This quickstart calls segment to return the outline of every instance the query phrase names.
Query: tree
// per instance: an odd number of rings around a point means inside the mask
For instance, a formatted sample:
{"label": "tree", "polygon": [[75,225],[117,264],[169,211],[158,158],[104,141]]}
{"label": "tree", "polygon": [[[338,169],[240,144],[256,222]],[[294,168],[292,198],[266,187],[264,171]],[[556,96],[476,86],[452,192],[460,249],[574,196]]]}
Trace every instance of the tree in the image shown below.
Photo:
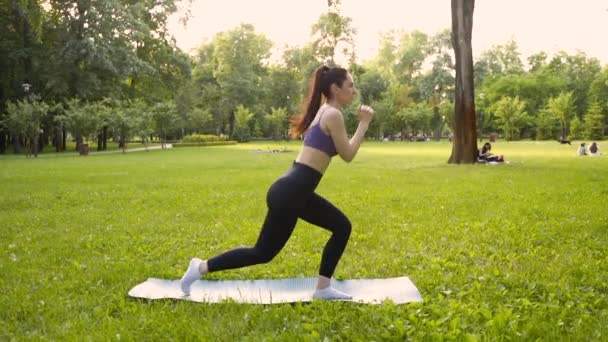
{"label": "tree", "polygon": [[452,152],[448,162],[456,164],[465,163],[474,163],[477,159],[478,150],[477,145],[475,113],[474,90],[473,78],[472,39],[473,14],[474,10],[474,0],[451,0],[452,24],[452,42],[455,53],[456,76],[455,81],[455,95],[454,128],[453,127],[454,136]]}
{"label": "tree", "polygon": [[286,108],[282,107],[281,108],[277,108],[271,107],[271,113],[265,115],[265,119],[270,123],[270,127],[272,131],[272,136],[274,140],[277,140],[285,137],[286,126],[287,122],[287,112]]}
{"label": "tree", "polygon": [[584,119],[584,128],[585,138],[593,140],[602,140],[604,137],[604,131],[605,127],[604,122],[604,116],[601,112],[601,108],[599,103],[595,102],[590,106],[589,111],[585,114]]}
{"label": "tree", "polygon": [[582,137],[584,133],[584,129],[583,122],[577,117],[579,116],[575,116],[571,119],[570,124],[570,131],[568,137],[569,140],[574,140],[582,138]]}
{"label": "tree", "polygon": [[535,72],[540,70],[547,65],[546,60],[548,55],[544,52],[542,51],[535,54],[531,55],[527,58],[529,66],[529,72]]}
{"label": "tree", "polygon": [[266,74],[262,77],[262,87],[263,97],[259,102],[262,106],[261,111],[265,113],[271,108],[283,108],[289,113],[293,113],[298,110],[297,105],[300,101],[300,90],[299,75],[291,68],[280,66],[269,66]]}
{"label": "tree", "polygon": [[118,103],[117,107],[112,111],[111,120],[111,124],[116,133],[119,135],[119,145],[122,149],[122,153],[126,153],[127,142],[138,125],[137,112],[137,106],[132,105],[129,101],[123,101]]}
{"label": "tree", "polygon": [[297,80],[298,88],[298,94],[296,102],[300,102],[300,99],[306,96],[311,78],[315,69],[319,67],[323,62],[315,54],[314,48],[312,44],[308,44],[303,47],[292,47],[285,50],[283,54],[283,62],[288,70],[289,70],[295,75],[294,79]]}
{"label": "tree", "polygon": [[[179,0],[156,1],[150,0],[124,1],[112,0],[67,1],[50,0],[47,3],[50,20],[45,28],[48,39],[53,41],[56,50],[49,54],[48,64],[57,72],[52,73],[52,81],[56,89],[61,91],[58,96],[78,97],[87,100],[98,100],[104,97],[113,97],[125,90],[136,91],[135,87],[144,75],[158,76],[155,80],[171,81],[170,75],[175,74],[174,69],[189,68],[172,44],[166,23],[169,16],[176,11]],[[159,85],[165,82],[155,82],[152,86],[147,88],[148,93],[157,94],[160,89],[169,89],[174,88],[170,83],[165,87]]]}
{"label": "tree", "polygon": [[546,67],[553,73],[561,76],[566,82],[567,91],[571,92],[574,105],[574,111],[580,118],[587,112],[589,101],[589,95],[590,87],[594,80],[601,70],[600,61],[596,58],[588,58],[585,53],[579,52],[574,55],[569,55],[563,51],[556,54]]}
{"label": "tree", "polygon": [[152,117],[152,114],[145,106],[138,111],[136,120],[134,120],[134,133],[140,137],[146,151],[148,151],[148,143],[151,139],[150,138],[154,132],[154,121]]}
{"label": "tree", "polygon": [[415,87],[419,90],[419,94],[418,99],[432,101],[435,107],[439,100],[453,93],[454,81],[454,63],[452,55],[453,52],[451,44],[451,31],[445,30],[430,38],[428,45],[427,62],[430,57],[431,59],[432,68],[419,78]]}
{"label": "tree", "polygon": [[536,126],[536,140],[543,140],[555,138],[555,134],[558,125],[558,121],[554,115],[550,111],[545,109],[540,111],[535,120]]}
{"label": "tree", "polygon": [[218,106],[222,119],[222,124],[226,124],[228,120],[234,120],[236,106],[242,105],[248,108],[255,108],[257,100],[263,95],[261,86],[262,78],[266,71],[262,61],[269,57],[272,43],[266,36],[256,33],[252,25],[242,24],[238,29],[219,33],[214,39],[213,43],[214,47],[213,56],[214,65],[213,76],[217,83],[219,90]]}
{"label": "tree", "polygon": [[329,65],[336,65],[336,50],[341,48],[342,55],[345,59],[344,63],[353,64],[355,59],[354,41],[357,31],[352,25],[352,19],[341,15],[340,10],[341,0],[328,0],[328,12],[321,15],[316,23],[312,26],[312,36],[314,37],[313,48],[316,54],[321,61]]}
{"label": "tree", "polygon": [[561,129],[561,136],[566,138],[567,134],[567,123],[573,115],[575,110],[575,106],[572,92],[562,92],[556,97],[549,99],[547,109],[559,120]]}
{"label": "tree", "polygon": [[494,46],[490,49],[483,52],[478,60],[475,64],[475,80],[476,84],[481,85],[486,78],[498,77],[504,75],[516,75],[523,74],[524,70],[517,44],[512,38],[506,44]]}
{"label": "tree", "polygon": [[233,134],[233,138],[240,142],[245,142],[249,140],[251,136],[249,125],[250,120],[253,118],[254,114],[248,109],[244,105],[240,105],[236,107],[235,117],[235,121]]}
{"label": "tree", "polygon": [[38,139],[41,132],[41,123],[49,108],[47,104],[40,101],[38,97],[31,95],[28,99],[14,102],[9,102],[7,106],[7,111],[8,115],[2,124],[17,138],[22,137],[25,143],[25,154],[28,159],[32,153],[36,158],[38,154]]}
{"label": "tree", "polygon": [[87,141],[90,136],[97,131],[98,124],[98,118],[87,104],[82,102],[80,99],[75,98],[67,101],[65,112],[66,118],[66,127],[76,139],[76,150],[80,150],[80,146],[83,142],[83,139]]}
{"label": "tree", "polygon": [[600,113],[604,116],[605,122],[605,128],[604,132],[607,133],[606,129],[608,129],[608,109],[608,89],[608,65],[603,68],[601,73],[598,73],[593,81],[590,86],[589,93],[589,100],[591,103],[595,103],[599,105]]}
{"label": "tree", "polygon": [[374,70],[370,70],[362,74],[358,80],[357,85],[358,90],[361,95],[361,99],[362,103],[368,104],[377,101],[381,100],[383,94],[387,89],[389,84],[387,80],[378,72]]}
{"label": "tree", "polygon": [[152,118],[154,122],[156,132],[159,136],[161,140],[161,147],[164,148],[167,141],[167,136],[170,130],[174,128],[178,117],[175,103],[170,101],[164,101],[166,102],[157,103],[150,109],[152,113]]}
{"label": "tree", "polygon": [[371,59],[368,63],[369,68],[378,72],[385,79],[390,82],[396,81],[394,70],[397,58],[396,55],[397,44],[395,40],[395,32],[391,31],[382,35],[379,42],[380,47],[375,57]]}
{"label": "tree", "polygon": [[107,105],[107,101],[97,101],[97,102],[86,104],[83,109],[87,115],[94,119],[95,126],[95,132],[94,132],[97,136],[97,150],[99,151],[106,150],[107,145],[106,144],[108,137],[107,135],[110,124],[110,109]]}
{"label": "tree", "polygon": [[493,109],[497,118],[499,126],[505,134],[505,139],[509,141],[519,138],[519,133],[522,128],[530,122],[530,118],[525,109],[525,102],[520,100],[518,97],[513,98],[509,97],[505,97],[496,103]]}
{"label": "tree", "polygon": [[411,84],[412,80],[420,74],[423,63],[429,54],[428,37],[425,33],[418,31],[414,31],[411,33],[405,33],[401,36],[395,57],[396,57],[396,63],[394,67],[394,73],[399,82]]}
{"label": "tree", "polygon": [[213,117],[208,109],[195,108],[188,114],[187,118],[188,122],[188,126],[196,133],[213,133],[212,122],[213,124]]}
{"label": "tree", "polygon": [[402,138],[404,138],[405,133],[428,133],[431,129],[431,119],[433,115],[433,112],[431,107],[424,103],[418,103],[401,109],[395,116],[396,121],[397,119],[396,127],[400,129],[402,133]]}

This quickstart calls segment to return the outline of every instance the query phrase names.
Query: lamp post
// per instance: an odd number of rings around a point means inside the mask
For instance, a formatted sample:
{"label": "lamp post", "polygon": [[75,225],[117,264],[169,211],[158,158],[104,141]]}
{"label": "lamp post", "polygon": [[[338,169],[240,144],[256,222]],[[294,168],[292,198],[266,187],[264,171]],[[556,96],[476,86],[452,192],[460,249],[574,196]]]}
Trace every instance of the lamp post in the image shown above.
{"label": "lamp post", "polygon": [[[33,154],[36,158],[40,149],[39,142],[40,144],[40,135],[44,132],[41,127],[37,127],[33,138],[30,142]],[[21,84],[25,94],[25,99],[31,103],[29,104],[36,106],[35,101],[36,103],[36,96],[34,92],[29,90],[32,90],[32,85],[26,81]],[[30,139],[27,136],[26,139]]]}

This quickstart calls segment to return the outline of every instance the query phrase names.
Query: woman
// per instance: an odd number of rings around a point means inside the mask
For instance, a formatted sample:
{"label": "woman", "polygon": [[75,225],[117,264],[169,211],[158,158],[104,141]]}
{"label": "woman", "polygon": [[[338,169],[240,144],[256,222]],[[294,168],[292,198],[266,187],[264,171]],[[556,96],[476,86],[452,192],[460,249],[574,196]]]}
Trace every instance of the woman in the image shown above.
{"label": "woman", "polygon": [[291,133],[294,138],[306,132],[303,147],[292,167],[271,186],[267,194],[268,211],[257,242],[253,247],[233,249],[220,255],[204,260],[193,258],[180,281],[182,291],[189,296],[191,284],[206,273],[270,262],[285,245],[292,233],[299,218],[328,230],[332,233],[323,251],[317,285],[313,297],[317,299],[352,299],[350,295],[341,292],[330,286],[330,280],[347,244],[351,231],[351,223],[343,213],[328,201],[314,192],[328,166],[333,156],[338,155],[349,163],[357,153],[374,114],[372,108],[362,105],[359,110],[359,125],[352,139],[348,139],[343,116],[341,111],[344,105],[351,103],[356,92],[352,76],[343,68],[322,66],[315,71],[306,106],[306,112],[292,121]]}
{"label": "woman", "polygon": [[488,142],[486,142],[478,153],[478,162],[504,162],[504,158],[503,155],[497,156],[491,153],[492,145]]}

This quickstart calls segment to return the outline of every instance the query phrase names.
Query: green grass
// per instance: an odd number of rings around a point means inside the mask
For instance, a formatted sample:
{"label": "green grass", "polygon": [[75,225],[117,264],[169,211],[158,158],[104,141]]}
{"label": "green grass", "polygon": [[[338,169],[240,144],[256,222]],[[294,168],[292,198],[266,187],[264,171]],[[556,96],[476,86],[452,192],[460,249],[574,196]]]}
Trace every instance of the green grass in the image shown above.
{"label": "green grass", "polygon": [[[351,165],[335,159],[317,190],[344,211],[353,223],[353,235],[336,273],[336,278],[375,278],[407,275],[415,282],[424,298],[424,303],[403,305],[385,304],[377,306],[334,302],[266,306],[229,303],[211,305],[181,301],[142,301],[127,297],[128,289],[149,277],[179,278],[191,256],[208,257],[236,246],[254,244],[265,213],[265,196],[268,186],[291,165],[300,143],[288,143],[289,153],[253,153],[254,148],[282,148],[285,144],[260,143],[231,146],[173,149],[137,153],[80,156],[59,154],[57,158],[26,159],[22,156],[0,156],[0,340],[242,340],[480,340],[608,340],[608,210],[608,157],[575,157],[576,147],[549,142],[495,143],[493,152],[505,154],[511,165],[446,165],[451,146],[446,143],[366,143]],[[301,222],[285,248],[270,264],[211,274],[214,279],[247,279],[315,276],[328,232]]]}

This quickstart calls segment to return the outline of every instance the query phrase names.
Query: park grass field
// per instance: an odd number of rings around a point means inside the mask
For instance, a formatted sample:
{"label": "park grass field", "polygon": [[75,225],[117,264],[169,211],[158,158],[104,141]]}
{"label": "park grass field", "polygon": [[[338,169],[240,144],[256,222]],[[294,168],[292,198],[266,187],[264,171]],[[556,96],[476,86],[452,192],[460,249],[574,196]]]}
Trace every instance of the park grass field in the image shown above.
{"label": "park grass field", "polygon": [[[343,302],[320,302],[279,305],[204,304],[173,300],[147,301],[128,298],[128,290],[149,277],[179,278],[192,256],[208,257],[233,247],[254,244],[265,214],[265,197],[268,186],[290,167],[301,144],[297,142],[285,143],[262,142],[230,146],[185,148],[134,153],[79,156],[72,154],[44,154],[32,160],[21,156],[0,156],[0,340],[206,340],[210,341],[407,340],[573,340],[608,340],[608,157],[575,157],[577,143],[529,142],[495,142],[493,150],[512,162],[505,165],[447,165],[451,146],[447,143],[366,143],[350,165],[335,158],[317,191],[343,210],[354,224],[351,239],[335,275],[339,278],[371,278],[409,276],[423,295],[424,303],[397,305],[390,303],[374,306]],[[211,279],[246,279],[316,276],[322,248],[330,234],[301,221],[284,250],[269,264],[211,274]],[[285,148],[293,151],[285,153],[258,153],[253,151]]]}

